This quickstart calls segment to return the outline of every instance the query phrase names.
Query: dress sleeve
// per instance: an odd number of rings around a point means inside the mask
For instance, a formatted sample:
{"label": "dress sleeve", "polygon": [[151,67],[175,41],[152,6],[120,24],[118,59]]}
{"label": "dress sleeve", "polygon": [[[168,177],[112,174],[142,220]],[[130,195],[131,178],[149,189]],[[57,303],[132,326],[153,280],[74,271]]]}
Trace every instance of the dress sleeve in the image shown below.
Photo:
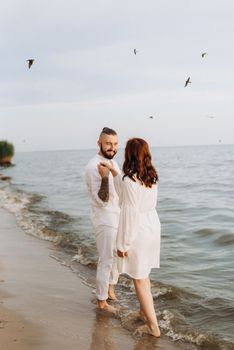
{"label": "dress sleeve", "polygon": [[119,172],[117,175],[113,177],[114,186],[117,194],[118,194],[118,196],[121,202],[122,194],[123,183],[122,176]]}
{"label": "dress sleeve", "polygon": [[117,249],[123,252],[125,252],[129,250],[136,237],[138,229],[139,223],[139,211],[138,206],[139,208],[138,191],[137,184],[133,182],[132,183],[128,180],[126,181],[122,181],[122,202],[120,214],[118,231],[117,236]]}

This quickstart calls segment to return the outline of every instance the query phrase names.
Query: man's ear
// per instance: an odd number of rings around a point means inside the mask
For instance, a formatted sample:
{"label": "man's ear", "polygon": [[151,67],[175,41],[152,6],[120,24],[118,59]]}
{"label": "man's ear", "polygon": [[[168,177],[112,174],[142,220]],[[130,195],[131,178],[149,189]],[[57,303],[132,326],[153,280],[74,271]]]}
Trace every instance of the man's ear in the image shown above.
{"label": "man's ear", "polygon": [[100,148],[101,145],[100,138],[97,142],[97,144]]}

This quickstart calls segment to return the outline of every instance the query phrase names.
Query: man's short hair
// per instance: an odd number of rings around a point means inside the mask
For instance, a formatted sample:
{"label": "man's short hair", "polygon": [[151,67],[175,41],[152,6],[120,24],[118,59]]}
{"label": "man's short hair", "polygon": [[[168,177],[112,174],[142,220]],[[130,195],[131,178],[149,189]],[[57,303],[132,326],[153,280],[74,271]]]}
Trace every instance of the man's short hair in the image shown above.
{"label": "man's short hair", "polygon": [[100,138],[103,134],[110,135],[115,135],[113,136],[117,135],[116,131],[107,127],[104,127],[101,132],[100,134]]}

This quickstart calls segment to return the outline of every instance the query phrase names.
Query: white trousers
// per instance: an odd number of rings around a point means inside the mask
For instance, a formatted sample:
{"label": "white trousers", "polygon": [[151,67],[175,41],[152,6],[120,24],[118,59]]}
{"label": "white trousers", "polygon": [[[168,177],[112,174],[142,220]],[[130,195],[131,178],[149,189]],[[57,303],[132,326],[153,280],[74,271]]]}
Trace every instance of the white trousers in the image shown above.
{"label": "white trousers", "polygon": [[95,230],[96,236],[96,243],[99,257],[97,266],[96,283],[96,296],[98,300],[106,300],[108,297],[108,292],[109,284],[117,284],[118,279],[119,275],[117,268],[116,240],[117,230],[118,229],[103,225],[99,225]]}

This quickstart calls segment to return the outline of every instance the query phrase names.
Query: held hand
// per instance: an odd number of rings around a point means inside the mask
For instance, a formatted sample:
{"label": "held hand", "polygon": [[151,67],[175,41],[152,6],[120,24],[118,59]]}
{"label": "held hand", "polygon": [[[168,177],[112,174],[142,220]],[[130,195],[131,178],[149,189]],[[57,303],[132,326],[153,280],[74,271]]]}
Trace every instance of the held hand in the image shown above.
{"label": "held hand", "polygon": [[118,257],[123,258],[128,256],[127,252],[122,252],[118,250],[117,249],[117,253]]}
{"label": "held hand", "polygon": [[100,165],[101,165],[108,168],[110,171],[113,171],[114,169],[112,161],[107,161],[109,162],[101,162]]}
{"label": "held hand", "polygon": [[102,178],[110,176],[109,175],[110,170],[105,166],[101,164],[100,164],[96,167],[98,167],[98,171],[100,175]]}
{"label": "held hand", "polygon": [[113,165],[113,162],[111,161],[107,162],[109,163],[105,162],[103,162],[99,164],[105,167],[108,168],[108,169],[112,174],[114,178],[118,173],[115,169]]}

